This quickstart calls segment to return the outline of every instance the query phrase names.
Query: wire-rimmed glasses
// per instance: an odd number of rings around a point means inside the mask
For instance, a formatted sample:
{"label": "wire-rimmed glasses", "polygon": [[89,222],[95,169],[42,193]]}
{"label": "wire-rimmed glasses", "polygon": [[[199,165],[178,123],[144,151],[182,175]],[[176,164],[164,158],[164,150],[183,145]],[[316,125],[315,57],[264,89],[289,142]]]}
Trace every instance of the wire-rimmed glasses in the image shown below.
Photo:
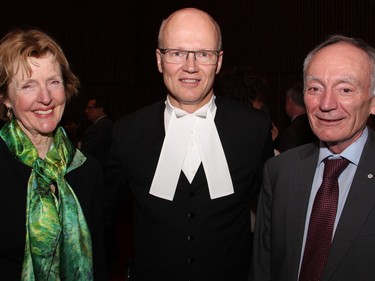
{"label": "wire-rimmed glasses", "polygon": [[194,55],[195,60],[197,64],[206,65],[215,65],[218,61],[219,55],[220,57],[220,52],[215,50],[201,50],[193,51],[189,50],[171,49],[165,49],[159,48],[160,53],[163,55],[165,62],[175,64],[180,64],[186,62],[190,53]]}

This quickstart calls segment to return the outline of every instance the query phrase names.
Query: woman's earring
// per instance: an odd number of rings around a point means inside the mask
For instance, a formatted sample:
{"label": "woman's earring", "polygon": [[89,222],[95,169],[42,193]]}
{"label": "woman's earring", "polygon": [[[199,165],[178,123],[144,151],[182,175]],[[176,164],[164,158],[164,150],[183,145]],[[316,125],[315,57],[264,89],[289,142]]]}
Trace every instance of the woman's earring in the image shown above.
{"label": "woman's earring", "polygon": [[12,115],[12,108],[10,107],[9,106],[6,114],[9,119],[11,119]]}

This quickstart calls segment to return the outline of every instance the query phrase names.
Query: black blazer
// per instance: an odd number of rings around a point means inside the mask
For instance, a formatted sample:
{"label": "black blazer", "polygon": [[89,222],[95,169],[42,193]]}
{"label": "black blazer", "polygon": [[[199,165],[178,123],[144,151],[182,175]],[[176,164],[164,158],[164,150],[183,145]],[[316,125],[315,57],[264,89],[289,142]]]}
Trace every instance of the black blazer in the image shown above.
{"label": "black blazer", "polygon": [[[253,276],[249,280],[297,281],[307,207],[319,152],[318,145],[310,144],[285,152],[267,162],[265,167],[264,182],[259,202],[254,242],[254,253]],[[375,166],[375,133],[369,129],[369,136],[364,148],[340,219],[335,234],[322,281],[362,281],[375,280]]]}
{"label": "black blazer", "polygon": [[277,149],[281,152],[285,151],[292,148],[305,144],[317,141],[317,137],[315,135],[312,131],[308,118],[306,114],[302,114],[294,118],[281,134],[278,140],[278,145]]}
{"label": "black blazer", "polygon": [[93,156],[104,166],[108,153],[111,141],[111,133],[113,126],[113,122],[107,115],[96,122],[90,125],[86,130],[81,140],[81,150],[85,153],[89,154]]}
{"label": "black blazer", "polygon": [[[0,223],[1,227],[0,236],[0,279],[10,281],[21,279],[21,275],[24,252],[26,231],[25,227],[26,211],[27,183],[31,172],[31,168],[16,160],[10,152],[2,139],[0,139],[0,177],[1,181],[0,192]],[[103,244],[102,203],[103,194],[102,183],[102,171],[98,162],[92,158],[88,158],[86,162],[80,167],[68,173],[66,178],[78,198],[90,229],[93,245],[95,280],[107,280],[105,253]]]}
{"label": "black blazer", "polygon": [[154,104],[122,118],[115,125],[113,133],[113,143],[110,153],[108,165],[105,169],[105,182],[108,188],[107,200],[108,200],[107,210],[109,218],[113,212],[115,199],[120,200],[118,190],[129,188],[134,198],[135,236],[134,281],[160,280],[167,281],[185,280],[208,281],[237,281],[246,280],[249,264],[251,248],[250,220],[248,202],[259,192],[263,162],[274,154],[269,128],[270,121],[266,113],[252,109],[221,97],[216,97],[217,109],[215,121],[227,160],[234,185],[235,194],[213,200],[209,198],[207,183],[202,166],[201,166],[191,186],[182,172],[177,188],[174,200],[170,201],[149,195],[149,190],[158,161],[165,134],[164,125],[164,101]]}

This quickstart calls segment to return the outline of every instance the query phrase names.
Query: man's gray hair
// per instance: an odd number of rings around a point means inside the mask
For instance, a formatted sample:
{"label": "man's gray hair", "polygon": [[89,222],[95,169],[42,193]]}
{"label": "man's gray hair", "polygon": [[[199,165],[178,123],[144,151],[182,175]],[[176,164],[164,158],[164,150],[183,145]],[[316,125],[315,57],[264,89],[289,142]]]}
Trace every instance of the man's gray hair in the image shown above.
{"label": "man's gray hair", "polygon": [[370,92],[372,96],[375,96],[375,49],[361,39],[357,38],[352,38],[340,35],[333,35],[312,50],[306,57],[304,61],[303,68],[303,74],[305,84],[306,82],[306,71],[314,55],[318,52],[325,47],[338,43],[346,43],[350,45],[354,46],[360,49],[366,53],[369,59],[369,63],[371,64],[372,68],[371,79]]}

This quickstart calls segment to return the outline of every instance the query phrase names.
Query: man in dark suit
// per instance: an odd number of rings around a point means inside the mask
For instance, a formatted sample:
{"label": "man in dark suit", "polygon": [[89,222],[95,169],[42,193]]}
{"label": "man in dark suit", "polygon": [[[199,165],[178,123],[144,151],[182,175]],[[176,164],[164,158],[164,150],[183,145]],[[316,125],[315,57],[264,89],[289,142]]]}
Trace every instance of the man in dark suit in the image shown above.
{"label": "man in dark suit", "polygon": [[113,126],[113,122],[108,115],[109,108],[108,101],[103,97],[96,97],[88,100],[88,102],[85,111],[87,118],[91,123],[85,131],[82,137],[80,147],[83,152],[90,154],[96,158],[104,166],[108,153],[111,141],[110,137]]}
{"label": "man in dark suit", "polygon": [[279,138],[276,142],[278,143],[277,148],[280,152],[308,143],[316,141],[317,139],[315,135],[312,131],[310,126],[306,112],[306,108],[304,103],[303,82],[297,83],[287,90],[286,95],[285,110],[291,121],[291,122],[281,133]]}
{"label": "man in dark suit", "polygon": [[[344,281],[375,280],[375,180],[374,176],[375,134],[365,126],[369,115],[375,113],[375,69],[375,50],[359,39],[354,39],[336,35],[331,37],[313,50],[306,58],[304,64],[305,100],[308,116],[314,132],[320,140],[320,145],[308,144],[285,152],[267,162],[265,166],[263,184],[259,201],[257,222],[255,231],[252,276],[249,280],[278,280],[292,281],[319,280]],[[349,162],[337,180],[332,177],[333,186],[329,198],[338,191],[338,197],[329,203],[323,204],[326,209],[331,211],[331,207],[335,206],[331,222],[325,222],[325,217],[316,219],[318,213],[323,211],[318,201],[327,202],[321,191],[326,190],[326,173],[331,161]],[[325,246],[320,241],[328,241]]]}
{"label": "man in dark suit", "polygon": [[220,70],[223,58],[220,29],[216,22],[205,12],[192,8],[178,10],[162,22],[156,53],[158,70],[162,73],[168,93],[167,99],[139,110],[120,119],[114,127],[112,144],[108,164],[105,170],[105,181],[108,185],[107,204],[107,215],[111,216],[115,208],[112,202],[121,200],[119,192],[127,188],[131,191],[134,199],[135,253],[133,265],[133,277],[135,281],[161,280],[166,281],[186,280],[211,281],[246,280],[251,256],[251,231],[249,201],[259,192],[263,163],[274,154],[267,114],[222,97],[215,97],[212,89],[215,76]]}

